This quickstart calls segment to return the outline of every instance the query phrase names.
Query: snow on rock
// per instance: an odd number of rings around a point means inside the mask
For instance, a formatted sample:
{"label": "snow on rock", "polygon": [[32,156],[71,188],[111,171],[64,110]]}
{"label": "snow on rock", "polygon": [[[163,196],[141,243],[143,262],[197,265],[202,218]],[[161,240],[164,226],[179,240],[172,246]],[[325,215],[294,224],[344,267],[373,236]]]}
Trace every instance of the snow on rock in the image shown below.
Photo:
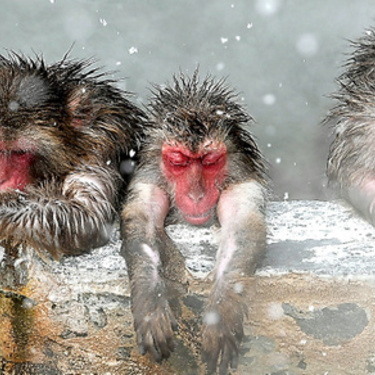
{"label": "snow on rock", "polygon": [[184,225],[172,225],[167,228],[167,232],[170,236],[186,259],[186,266],[193,275],[198,278],[203,278],[207,273],[213,269],[215,256],[217,248],[214,234],[218,228],[207,228],[191,227]]}
{"label": "snow on rock", "polygon": [[351,207],[342,202],[302,201],[289,201],[271,204],[268,211],[268,247],[265,259],[262,265],[258,270],[258,275],[293,272],[312,272],[319,275],[349,276],[357,278],[366,277],[375,275],[375,229],[355,213]]}
{"label": "snow on rock", "polygon": [[[267,213],[268,245],[263,262],[258,268],[257,275],[266,275],[293,272],[311,272],[318,275],[326,275],[349,276],[357,278],[375,275],[375,229],[368,223],[358,216],[350,206],[341,201],[335,202],[311,201],[270,202]],[[168,227],[168,232],[186,258],[186,264],[190,272],[196,277],[203,277],[214,268],[217,245],[215,241],[215,234],[216,228],[193,228],[181,225]]]}
{"label": "snow on rock", "polygon": [[[257,274],[263,276],[293,272],[311,272],[318,275],[330,275],[358,277],[375,276],[375,229],[355,213],[353,209],[342,202],[304,201],[270,202],[267,213],[268,244],[263,263],[259,265]],[[70,288],[70,293],[81,293],[92,290],[122,294],[128,294],[126,263],[120,254],[121,242],[119,238],[119,231],[115,230],[109,244],[78,257],[65,257],[60,263],[52,261],[48,264],[36,263],[34,267],[46,267],[65,285]],[[193,227],[185,225],[172,225],[167,228],[168,233],[186,259],[186,266],[194,277],[202,280],[214,267],[217,248],[216,234],[219,229],[215,227],[207,228]],[[4,254],[0,247],[0,262]],[[40,277],[44,273],[35,271]]]}

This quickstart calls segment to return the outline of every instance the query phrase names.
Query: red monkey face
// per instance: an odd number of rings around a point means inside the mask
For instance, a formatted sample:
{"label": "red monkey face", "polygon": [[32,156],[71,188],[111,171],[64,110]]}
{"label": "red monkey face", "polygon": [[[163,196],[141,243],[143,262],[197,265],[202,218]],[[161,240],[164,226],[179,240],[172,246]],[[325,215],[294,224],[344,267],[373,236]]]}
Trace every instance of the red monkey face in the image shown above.
{"label": "red monkey face", "polygon": [[224,181],[226,166],[226,147],[223,143],[206,142],[197,152],[193,153],[190,149],[183,145],[178,143],[173,145],[164,144],[162,149],[163,169],[165,175],[170,183],[174,185],[175,189],[175,201],[185,220],[194,225],[201,225],[207,223],[213,215],[220,193],[220,187]]}

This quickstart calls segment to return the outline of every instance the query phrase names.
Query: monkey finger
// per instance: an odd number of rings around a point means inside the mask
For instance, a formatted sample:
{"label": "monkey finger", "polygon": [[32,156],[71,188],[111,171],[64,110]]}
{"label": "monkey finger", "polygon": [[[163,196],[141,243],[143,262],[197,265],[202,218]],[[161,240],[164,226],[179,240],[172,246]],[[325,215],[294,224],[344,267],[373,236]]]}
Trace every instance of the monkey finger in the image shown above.
{"label": "monkey finger", "polygon": [[214,349],[209,351],[203,351],[202,356],[202,361],[207,364],[206,365],[206,371],[207,375],[210,375],[216,373],[216,369],[219,356],[220,352],[220,348],[218,347]]}
{"label": "monkey finger", "polygon": [[236,338],[236,334],[230,335],[226,335],[225,339],[223,343],[222,352],[222,358],[221,358],[219,374],[222,375],[226,375],[230,366],[234,371],[237,366],[238,352],[238,342]]}
{"label": "monkey finger", "polygon": [[162,362],[163,358],[161,354],[158,349],[153,345],[151,346],[150,346],[148,351],[155,361],[156,362],[160,364]]}
{"label": "monkey finger", "polygon": [[238,354],[236,351],[232,357],[230,367],[231,365],[231,369],[235,371],[237,369],[238,365]]}
{"label": "monkey finger", "polygon": [[138,341],[138,350],[141,355],[145,355],[146,354],[148,350],[147,351],[147,346],[144,342],[142,338],[140,338],[136,341]]}
{"label": "monkey finger", "polygon": [[223,358],[220,364],[219,371],[219,375],[227,375],[228,373],[229,368],[230,368],[235,371],[237,369],[238,361],[238,357],[237,353],[232,351],[233,350],[226,350],[224,351],[228,354],[223,354]]}
{"label": "monkey finger", "polygon": [[171,328],[167,329],[164,327],[160,326],[154,334],[154,347],[161,356],[163,358],[169,358],[170,354],[172,350],[173,344],[172,345],[173,338]]}
{"label": "monkey finger", "polygon": [[143,335],[139,330],[136,330],[136,334],[137,340],[138,350],[141,355],[145,355],[147,352],[146,348],[144,344]]}
{"label": "monkey finger", "polygon": [[140,343],[139,345],[138,343],[138,350],[141,355],[145,355],[146,354],[146,350],[143,344],[144,343]]}
{"label": "monkey finger", "polygon": [[219,375],[228,375],[228,368],[227,364],[221,363],[219,369]]}
{"label": "monkey finger", "polygon": [[149,352],[152,357],[153,357],[156,362],[161,362],[162,358],[162,357],[159,351],[155,348],[153,334],[149,331],[148,331],[144,334],[139,334],[137,335],[138,339],[138,347],[140,354],[144,355]]}
{"label": "monkey finger", "polygon": [[165,359],[169,358],[172,351],[172,349],[169,344],[172,340],[162,340],[164,341],[155,342],[155,346],[158,350],[160,353],[162,358]]}
{"label": "monkey finger", "polygon": [[147,351],[153,358],[157,363],[161,363],[163,359],[163,358],[162,354],[158,345],[154,340],[153,343],[147,346]]}
{"label": "monkey finger", "polygon": [[174,339],[172,335],[168,336],[167,337],[167,345],[170,351],[173,352],[175,350],[175,346]]}
{"label": "monkey finger", "polygon": [[219,372],[220,375],[227,375],[228,373],[229,364],[231,361],[233,352],[232,351],[229,347],[228,349],[228,345],[225,345],[222,354],[222,358],[220,363]]}
{"label": "monkey finger", "polygon": [[174,349],[173,332],[170,326],[169,321],[168,324],[164,324],[152,327],[149,337],[148,345],[147,349],[157,362],[159,362],[163,359],[169,358],[171,353]]}

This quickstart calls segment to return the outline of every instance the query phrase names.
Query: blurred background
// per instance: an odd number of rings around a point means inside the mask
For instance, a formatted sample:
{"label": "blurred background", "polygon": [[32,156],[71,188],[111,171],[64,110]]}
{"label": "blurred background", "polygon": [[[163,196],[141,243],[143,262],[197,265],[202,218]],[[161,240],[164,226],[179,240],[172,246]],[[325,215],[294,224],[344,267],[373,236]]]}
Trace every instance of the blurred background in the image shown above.
{"label": "blurred background", "polygon": [[29,55],[42,54],[49,64],[58,60],[72,47],[71,58],[97,58],[99,66],[112,72],[114,78],[124,78],[119,86],[136,94],[134,101],[141,105],[148,102],[150,83],[164,83],[176,72],[192,73],[199,64],[202,77],[208,72],[218,77],[227,77],[228,83],[240,93],[240,99],[256,121],[252,131],[269,162],[274,188],[274,199],[327,199],[325,165],[329,144],[330,128],[320,125],[333,103],[327,96],[336,89],[335,79],[340,73],[350,50],[349,41],[358,38],[375,23],[375,2],[371,0],[316,0],[312,1],[288,0],[121,0],[0,0],[0,45],[3,54],[11,50]]}

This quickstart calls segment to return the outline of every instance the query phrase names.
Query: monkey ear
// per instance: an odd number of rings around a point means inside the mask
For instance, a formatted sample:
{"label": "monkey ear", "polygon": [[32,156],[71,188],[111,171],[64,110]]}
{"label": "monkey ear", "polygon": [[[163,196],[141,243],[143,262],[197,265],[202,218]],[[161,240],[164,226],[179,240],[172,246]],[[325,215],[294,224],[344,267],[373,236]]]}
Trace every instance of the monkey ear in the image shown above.
{"label": "monkey ear", "polygon": [[69,96],[67,102],[67,106],[71,120],[72,124],[77,127],[81,127],[87,125],[91,121],[92,115],[92,106],[90,102],[88,90],[83,86],[81,86],[72,91]]}

